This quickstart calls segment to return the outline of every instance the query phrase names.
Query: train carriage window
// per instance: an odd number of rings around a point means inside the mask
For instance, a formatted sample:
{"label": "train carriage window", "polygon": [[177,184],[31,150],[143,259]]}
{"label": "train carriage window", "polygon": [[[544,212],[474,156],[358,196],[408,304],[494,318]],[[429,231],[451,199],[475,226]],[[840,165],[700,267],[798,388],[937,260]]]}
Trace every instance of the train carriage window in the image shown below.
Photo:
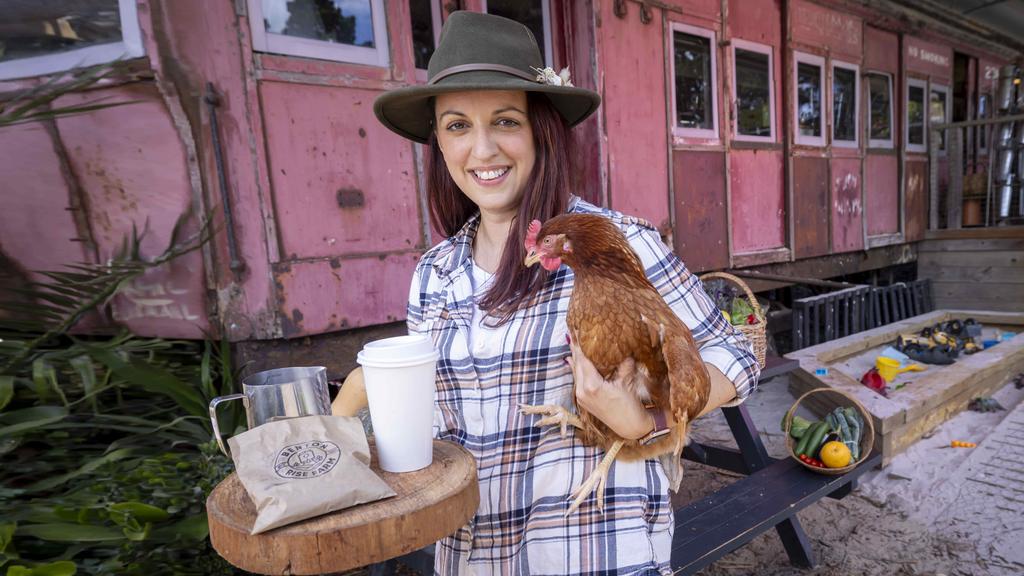
{"label": "train carriage window", "polygon": [[[929,108],[929,124],[936,124],[948,123],[950,117],[949,88],[946,86],[936,85],[932,85],[930,93]],[[940,132],[939,151],[945,151],[946,147],[945,142],[946,138],[945,134],[945,130]]]}
{"label": "train carriage window", "polygon": [[523,24],[532,32],[542,51],[547,66],[553,66],[550,24],[550,0],[483,0],[483,11],[492,14],[511,19]]}
{"label": "train carriage window", "polygon": [[[977,119],[981,120],[988,119],[991,113],[990,109],[991,105],[991,94],[979,94]],[[988,147],[989,132],[987,125],[982,125],[978,127],[978,148],[980,153],[987,153]]]}
{"label": "train carriage window", "polygon": [[94,0],[87,2],[72,0],[50,0],[46,2],[6,2],[0,18],[0,80],[29,77],[61,72],[77,67],[94,65],[144,55],[135,0]]}
{"label": "train carriage window", "polygon": [[383,0],[248,0],[249,15],[253,48],[256,51],[384,67],[389,65]]}
{"label": "train carriage window", "polygon": [[868,124],[869,148],[894,148],[892,113],[893,109],[892,94],[892,78],[889,74],[873,73],[867,74],[869,107],[868,112]]}
{"label": "train carriage window", "polygon": [[926,82],[915,78],[907,78],[906,133],[906,150],[914,152],[926,152],[926,131],[925,127],[926,119],[925,113],[926,105]]}
{"label": "train carriage window", "polygon": [[413,43],[414,58],[417,75],[421,81],[425,81],[428,63],[438,42],[442,25],[440,0],[409,0],[410,18]]}
{"label": "train carriage window", "polygon": [[733,40],[734,53],[734,65],[735,139],[740,140],[774,142],[774,93],[772,47],[739,40]]}
{"label": "train carriage window", "polygon": [[832,68],[833,75],[832,82],[832,142],[834,146],[856,148],[859,144],[858,128],[859,124],[858,104],[859,82],[859,69],[856,65],[844,63],[835,63]]}
{"label": "train carriage window", "polygon": [[717,138],[717,101],[716,44],[714,32],[678,23],[672,23],[672,76],[674,80],[672,85],[674,110],[673,134],[686,137]]}
{"label": "train carriage window", "polygon": [[824,59],[818,56],[794,52],[795,77],[795,91],[796,97],[794,103],[796,107],[794,117],[796,123],[795,140],[797,144],[816,146],[825,146],[823,123]]}

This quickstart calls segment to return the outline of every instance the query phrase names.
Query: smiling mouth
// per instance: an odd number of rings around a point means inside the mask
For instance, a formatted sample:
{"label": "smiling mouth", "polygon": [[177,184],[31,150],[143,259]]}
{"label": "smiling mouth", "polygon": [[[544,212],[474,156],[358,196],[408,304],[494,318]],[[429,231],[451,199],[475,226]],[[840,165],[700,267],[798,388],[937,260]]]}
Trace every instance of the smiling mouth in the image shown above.
{"label": "smiling mouth", "polygon": [[510,169],[509,167],[499,168],[500,169],[479,171],[477,170],[471,170],[471,172],[478,181],[485,182],[492,182],[500,179],[508,173]]}

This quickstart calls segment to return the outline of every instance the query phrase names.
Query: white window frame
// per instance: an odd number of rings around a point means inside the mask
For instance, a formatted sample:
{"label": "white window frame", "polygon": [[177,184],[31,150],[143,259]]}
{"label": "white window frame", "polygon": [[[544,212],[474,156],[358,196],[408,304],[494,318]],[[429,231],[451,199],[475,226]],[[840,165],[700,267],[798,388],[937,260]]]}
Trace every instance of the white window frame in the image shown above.
{"label": "white window frame", "polygon": [[[928,140],[928,128],[930,112],[929,108],[930,100],[930,94],[927,81],[913,77],[907,77],[904,98],[904,135],[905,149],[909,152],[927,152]],[[909,130],[910,126],[909,117],[909,94],[911,87],[917,87],[921,88],[923,95],[923,142],[920,144],[912,144],[909,139]]]}
{"label": "white window frame", "polygon": [[38,76],[62,72],[75,68],[96,65],[127,58],[141,57],[145,55],[137,14],[136,0],[119,0],[119,16],[121,24],[122,39],[119,41],[89,46],[58,53],[23,58],[0,63],[0,80],[6,80]]}
{"label": "white window frame", "polygon": [[887,139],[873,139],[870,132],[872,124],[871,109],[872,98],[870,81],[866,82],[868,89],[867,99],[865,106],[868,116],[867,128],[868,148],[886,149],[890,149],[894,148],[894,136],[896,128],[896,120],[894,116],[894,78],[891,73],[872,71],[867,73],[868,76],[875,75],[887,78],[889,107],[890,137]]}
{"label": "white window frame", "polygon": [[[977,107],[975,111],[975,119],[982,120],[992,117],[992,113],[991,108],[994,102],[993,96],[988,92],[979,92]],[[983,127],[985,132],[985,137],[978,137],[978,154],[988,154],[988,141],[991,136],[991,130],[995,125],[990,124]],[[983,98],[987,98],[986,111],[986,117],[983,118],[980,113],[981,103]],[[982,131],[977,129],[976,134]]]}
{"label": "white window frame", "polygon": [[[443,26],[441,4],[441,0],[430,0],[431,6],[430,10],[431,14],[433,38],[436,50],[440,40],[440,33]],[[427,69],[415,68],[416,79],[421,82],[427,82]],[[414,60],[414,68],[415,66],[415,58]]]}
{"label": "white window frame", "polygon": [[247,0],[250,28],[252,35],[253,50],[259,52],[382,67],[389,67],[388,39],[385,13],[383,0],[370,0],[372,23],[375,41],[375,48],[369,48],[272,33],[265,30],[261,0]]}
{"label": "white window frame", "polygon": [[[739,39],[732,39],[732,65],[733,79],[732,86],[733,120],[732,127],[734,140],[740,141],[775,143],[776,139],[775,79],[774,60],[774,50],[772,46]],[[768,55],[769,78],[770,136],[763,136],[745,135],[739,133],[738,99],[738,75],[736,67],[736,49]]]}
{"label": "white window frame", "polygon": [[[718,48],[715,31],[678,22],[671,22],[667,39],[667,52],[670,64],[671,104],[671,116],[669,120],[673,136],[685,138],[719,139],[718,111],[719,89],[717,74],[717,56]],[[711,58],[711,128],[683,128],[678,126],[676,120],[679,114],[676,108],[675,59],[674,36],[676,32],[703,37],[709,39],[709,50]]]}
{"label": "white window frame", "polygon": [[[859,65],[836,60],[832,60],[831,70],[832,80],[829,87],[829,110],[831,145],[835,147],[857,149],[860,145],[859,133],[860,127],[860,107],[861,103],[860,92],[861,86],[860,69]],[[835,133],[836,125],[833,108],[835,96],[834,92],[835,68],[841,68],[852,71],[855,79],[854,94],[854,140],[838,140]]]}
{"label": "white window frame", "polygon": [[[826,143],[826,134],[830,118],[831,105],[825,101],[827,95],[831,95],[831,91],[827,89],[825,76],[826,66],[824,57],[811,54],[794,51],[793,56],[793,114],[794,142],[799,145],[824,147]],[[799,113],[798,68],[801,63],[809,64],[819,67],[819,76],[821,100],[819,107],[821,115],[820,136],[805,136],[800,134]]]}
{"label": "white window frame", "polygon": [[[928,130],[930,133],[931,115],[931,96],[932,92],[939,92],[943,93],[945,97],[944,102],[944,119],[942,123],[949,123],[951,116],[951,94],[949,85],[935,84],[929,82],[929,89],[927,93],[927,115],[926,113]],[[940,147],[938,151],[939,155],[943,156],[947,153],[948,143],[944,139],[940,141]]]}
{"label": "white window frame", "polygon": [[[553,46],[554,40],[551,27],[551,13],[550,0],[541,0],[542,14],[542,22],[544,33],[546,38],[537,40],[540,42],[546,40],[541,47],[545,62],[545,66],[550,67],[554,67],[553,50]],[[488,13],[487,0],[481,0],[482,4],[481,8],[483,12]]]}

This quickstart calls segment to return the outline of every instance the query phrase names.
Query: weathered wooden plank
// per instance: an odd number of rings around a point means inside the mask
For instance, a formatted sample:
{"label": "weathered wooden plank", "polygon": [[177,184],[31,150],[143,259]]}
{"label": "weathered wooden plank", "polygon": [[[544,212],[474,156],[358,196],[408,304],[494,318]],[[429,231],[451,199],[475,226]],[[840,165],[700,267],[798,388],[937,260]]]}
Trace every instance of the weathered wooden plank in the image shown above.
{"label": "weathered wooden plank", "polygon": [[926,240],[920,243],[918,252],[950,252],[973,251],[1013,251],[1024,252],[1024,238],[989,238],[985,239],[956,239]]}
{"label": "weathered wooden plank", "polygon": [[905,183],[906,221],[905,236],[907,241],[912,242],[922,239],[925,233],[928,215],[926,190],[927,186],[927,162],[915,161],[906,161],[905,166]]}
{"label": "weathered wooden plank", "polygon": [[1024,238],[1024,227],[1016,227],[971,228],[956,230],[944,229],[927,231],[926,239],[931,240],[954,239]]}
{"label": "weathered wooden plank", "polygon": [[803,258],[823,255],[829,253],[829,226],[822,219],[822,215],[829,214],[829,185],[828,176],[829,162],[827,158],[804,157],[795,157],[793,161],[795,234],[795,249],[797,258]]}
{"label": "weathered wooden plank", "polygon": [[1024,268],[1024,255],[1012,252],[998,251],[985,252],[977,251],[967,252],[933,252],[921,255],[921,262],[929,262],[928,266],[945,267],[943,266],[960,267],[987,266],[991,267]]}
{"label": "weathered wooden plank", "polygon": [[999,302],[1003,301],[1020,303],[1022,289],[1021,284],[996,282],[980,283],[950,282],[940,282],[936,281],[932,283],[936,299],[939,303],[946,298],[969,301],[973,300]]}
{"label": "weathered wooden plank", "polygon": [[676,151],[673,155],[673,161],[676,210],[676,226],[674,237],[676,250],[692,271],[699,271],[725,268],[729,266],[729,256],[726,240],[728,221],[726,212],[724,175],[725,169],[725,158],[723,152],[706,152]]}
{"label": "weathered wooden plank", "polygon": [[919,275],[937,282],[961,282],[971,284],[983,282],[989,282],[1019,284],[1018,291],[1024,291],[1024,266],[953,266],[931,260],[926,262],[922,260],[919,264]]}

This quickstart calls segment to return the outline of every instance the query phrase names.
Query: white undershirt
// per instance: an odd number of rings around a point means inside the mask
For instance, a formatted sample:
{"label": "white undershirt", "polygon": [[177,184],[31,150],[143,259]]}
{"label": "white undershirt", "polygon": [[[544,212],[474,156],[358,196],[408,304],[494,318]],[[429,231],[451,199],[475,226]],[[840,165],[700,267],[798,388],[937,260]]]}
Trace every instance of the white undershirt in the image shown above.
{"label": "white undershirt", "polygon": [[504,336],[510,323],[497,327],[490,327],[485,324],[487,317],[486,313],[480,309],[478,303],[490,288],[494,281],[495,275],[480,268],[471,258],[472,268],[470,278],[474,296],[474,304],[472,321],[470,326],[469,341],[471,355],[477,358],[483,358],[492,357],[500,354]]}

